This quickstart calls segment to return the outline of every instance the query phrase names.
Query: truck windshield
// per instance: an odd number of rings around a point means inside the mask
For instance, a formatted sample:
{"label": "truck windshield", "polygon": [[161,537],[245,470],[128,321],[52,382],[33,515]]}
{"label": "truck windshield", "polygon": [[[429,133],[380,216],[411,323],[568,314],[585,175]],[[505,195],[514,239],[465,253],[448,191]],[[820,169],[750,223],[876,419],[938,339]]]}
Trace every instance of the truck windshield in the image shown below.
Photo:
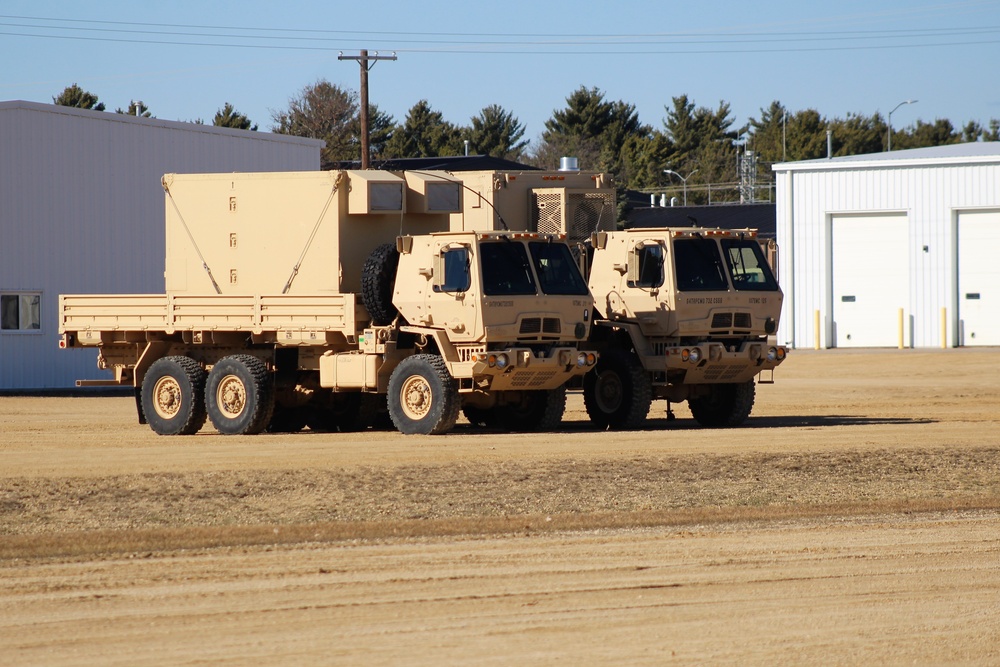
{"label": "truck windshield", "polygon": [[776,291],[778,286],[758,242],[754,240],[723,239],[721,243],[732,280],[734,288],[741,291]]}
{"label": "truck windshield", "polygon": [[531,255],[541,288],[543,293],[551,295],[588,295],[588,287],[583,278],[568,246],[562,243],[536,242],[530,242],[529,246]]}
{"label": "truck windshield", "polygon": [[480,244],[480,252],[483,281],[483,291],[485,295],[535,295],[537,291],[524,243],[502,240]]}
{"label": "truck windshield", "polygon": [[727,272],[716,242],[712,239],[692,238],[674,239],[674,260],[676,271],[677,287],[678,291],[728,291]]}

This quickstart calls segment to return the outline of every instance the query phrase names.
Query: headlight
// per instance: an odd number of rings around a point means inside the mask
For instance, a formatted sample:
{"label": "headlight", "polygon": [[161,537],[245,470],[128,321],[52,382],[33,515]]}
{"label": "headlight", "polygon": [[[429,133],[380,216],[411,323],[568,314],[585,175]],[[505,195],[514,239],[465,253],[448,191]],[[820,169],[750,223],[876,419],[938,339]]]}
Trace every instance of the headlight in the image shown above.
{"label": "headlight", "polygon": [[775,347],[770,347],[767,352],[767,359],[769,362],[773,362],[777,360],[778,356],[778,352]]}
{"label": "headlight", "polygon": [[501,369],[501,370],[505,368],[509,365],[509,360],[506,354],[501,354],[497,355],[496,354],[495,363],[496,368]]}
{"label": "headlight", "polygon": [[578,368],[584,367],[587,363],[587,354],[584,352],[580,352],[577,357],[576,364]]}
{"label": "headlight", "polygon": [[695,363],[699,361],[701,357],[701,351],[697,348],[693,348],[690,352],[689,358],[692,363]]}

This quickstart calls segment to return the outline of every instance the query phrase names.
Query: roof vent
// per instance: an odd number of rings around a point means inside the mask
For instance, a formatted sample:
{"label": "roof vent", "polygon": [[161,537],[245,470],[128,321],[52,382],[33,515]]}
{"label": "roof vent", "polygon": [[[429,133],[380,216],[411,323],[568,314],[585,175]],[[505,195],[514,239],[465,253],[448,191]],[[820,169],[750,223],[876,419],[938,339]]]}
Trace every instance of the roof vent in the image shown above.
{"label": "roof vent", "polygon": [[578,158],[574,157],[561,157],[560,162],[559,171],[579,171]]}

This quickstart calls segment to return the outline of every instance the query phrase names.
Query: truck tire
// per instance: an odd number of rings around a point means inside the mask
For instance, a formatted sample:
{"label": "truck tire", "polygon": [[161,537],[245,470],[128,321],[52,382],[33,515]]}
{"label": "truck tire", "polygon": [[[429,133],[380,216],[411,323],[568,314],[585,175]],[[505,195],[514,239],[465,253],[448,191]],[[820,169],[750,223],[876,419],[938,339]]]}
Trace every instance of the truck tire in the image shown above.
{"label": "truck tire", "polygon": [[202,366],[192,358],[184,356],[170,356],[159,359],[152,364],[144,377],[141,390],[141,404],[145,419],[153,431],[160,435],[191,435],[199,431],[206,421],[204,395],[206,375]]}
{"label": "truck tire", "polygon": [[449,373],[443,359],[434,354],[417,354],[403,360],[391,374],[388,387],[388,410],[393,423],[400,432],[408,435],[415,434],[432,435],[446,433],[453,428],[457,420],[461,405],[457,383]]}
{"label": "truck tire", "polygon": [[287,406],[275,405],[271,419],[265,430],[270,433],[293,433],[298,432],[304,429],[307,423],[307,411],[305,407],[297,406]]}
{"label": "truck tire", "polygon": [[252,355],[243,354],[225,357],[217,362],[208,374],[205,392],[205,399],[208,416],[214,426],[220,433],[228,435],[251,435],[264,431],[271,421],[275,404],[273,377],[263,361]]}
{"label": "truck tire", "polygon": [[334,393],[330,399],[309,407],[306,422],[311,430],[319,432],[353,432],[366,429],[374,423],[378,406],[375,397],[359,392]]}
{"label": "truck tire", "polygon": [[395,318],[398,313],[392,301],[395,280],[399,257],[395,244],[386,243],[375,248],[369,256],[363,265],[361,281],[362,300],[365,307],[368,311],[374,325],[383,326],[390,324]]}
{"label": "truck tire", "polygon": [[584,376],[584,400],[586,410],[593,424],[601,429],[622,430],[631,430],[639,428],[644,424],[652,402],[652,388],[649,375],[634,354],[621,348],[606,348],[601,354],[594,370]]}
{"label": "truck tire", "polygon": [[469,422],[471,426],[481,428],[491,428],[495,427],[500,419],[497,414],[498,409],[494,407],[486,408],[480,407],[473,405],[467,405],[462,407],[462,413]]}
{"label": "truck tire", "polygon": [[733,383],[710,385],[712,391],[706,396],[692,398],[688,400],[690,410],[693,416],[702,426],[710,428],[732,428],[742,425],[751,413],[755,397],[755,386],[752,379],[744,383]]}
{"label": "truck tire", "polygon": [[560,424],[565,410],[566,398],[566,390],[564,386],[553,390],[526,391],[520,404],[511,405],[504,408],[494,417],[499,417],[493,425],[501,427],[508,423],[511,430],[522,432],[534,432],[555,430]]}

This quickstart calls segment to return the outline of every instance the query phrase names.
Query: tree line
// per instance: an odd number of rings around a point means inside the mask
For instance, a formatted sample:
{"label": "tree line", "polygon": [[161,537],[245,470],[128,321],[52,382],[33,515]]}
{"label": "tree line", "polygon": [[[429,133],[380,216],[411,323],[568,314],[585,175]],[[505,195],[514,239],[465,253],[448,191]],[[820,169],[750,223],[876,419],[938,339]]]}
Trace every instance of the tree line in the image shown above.
{"label": "tree line", "polygon": [[[741,127],[736,127],[729,103],[722,101],[714,108],[696,105],[686,94],[671,98],[660,129],[641,122],[634,104],[608,100],[599,88],[582,86],[568,96],[564,107],[553,111],[536,143],[524,139],[525,127],[512,112],[496,104],[485,107],[464,126],[448,121],[425,100],[417,101],[400,123],[371,103],[368,109],[371,159],[452,156],[466,153],[488,155],[549,169],[557,168],[561,156],[577,157],[583,169],[611,172],[620,188],[651,192],[680,189],[679,174],[691,204],[740,200],[740,160],[752,155],[750,164],[760,184],[772,181],[771,164],[826,157],[878,153],[891,147],[895,150],[977,141],[1000,141],[1000,119],[991,119],[986,126],[972,120],[957,128],[947,119],[915,123],[905,128],[891,128],[883,115],[848,114],[846,118],[826,118],[813,108],[792,112],[776,100]],[[321,152],[321,168],[328,169],[341,162],[360,160],[360,132],[359,95],[321,78],[292,97],[286,109],[272,111],[271,132],[325,140],[326,146]],[[52,99],[57,104],[105,111],[97,97],[74,84]],[[212,125],[255,131],[258,126],[227,102],[214,116]],[[132,102],[128,108],[116,112],[150,117],[144,104]]]}

